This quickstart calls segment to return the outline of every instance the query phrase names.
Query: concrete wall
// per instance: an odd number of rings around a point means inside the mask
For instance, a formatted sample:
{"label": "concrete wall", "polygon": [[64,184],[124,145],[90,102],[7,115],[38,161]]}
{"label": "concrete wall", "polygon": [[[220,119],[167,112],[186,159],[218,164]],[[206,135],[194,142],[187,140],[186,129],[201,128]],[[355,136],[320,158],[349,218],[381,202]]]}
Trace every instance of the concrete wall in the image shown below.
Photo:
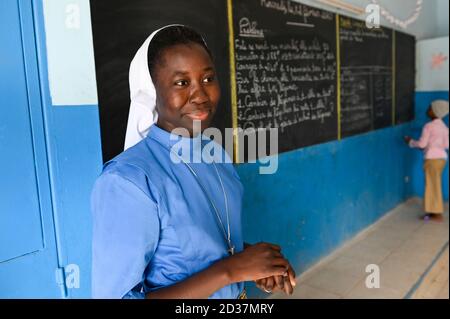
{"label": "concrete wall", "polygon": [[[411,169],[408,159],[409,150],[401,138],[410,131],[410,123],[345,139],[339,142],[333,142],[284,153],[279,156],[279,169],[277,174],[268,176],[259,175],[256,166],[251,164],[238,164],[238,171],[245,187],[243,218],[245,240],[252,243],[262,241],[274,242],[282,246],[283,252],[290,260],[299,274],[359,232],[376,221],[387,212],[410,196],[407,185]],[[262,294],[249,285],[250,295],[258,296]]]}

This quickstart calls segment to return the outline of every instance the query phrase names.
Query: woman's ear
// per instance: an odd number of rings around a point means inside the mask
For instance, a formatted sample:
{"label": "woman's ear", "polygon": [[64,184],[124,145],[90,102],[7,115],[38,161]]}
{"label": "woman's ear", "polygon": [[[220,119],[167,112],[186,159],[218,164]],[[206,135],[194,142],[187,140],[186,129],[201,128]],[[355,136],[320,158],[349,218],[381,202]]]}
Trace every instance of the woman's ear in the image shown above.
{"label": "woman's ear", "polygon": [[436,117],[432,109],[431,105],[430,105],[427,111],[427,114],[431,119],[435,119]]}

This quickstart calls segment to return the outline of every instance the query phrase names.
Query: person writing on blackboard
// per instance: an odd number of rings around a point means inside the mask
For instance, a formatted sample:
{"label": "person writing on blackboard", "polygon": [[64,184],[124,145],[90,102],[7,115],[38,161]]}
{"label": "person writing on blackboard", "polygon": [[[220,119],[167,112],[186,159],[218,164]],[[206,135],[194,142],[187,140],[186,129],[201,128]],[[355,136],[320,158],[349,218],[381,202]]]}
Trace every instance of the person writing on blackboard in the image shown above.
{"label": "person writing on blackboard", "polygon": [[256,281],[256,285],[267,292],[282,290],[291,295],[295,283],[295,273],[289,262],[282,254],[279,246],[267,243],[244,246],[241,227],[241,206],[243,187],[231,162],[202,161],[192,164],[173,150],[174,143],[188,146],[203,145],[202,134],[195,135],[194,121],[200,121],[202,131],[210,125],[220,98],[220,91],[211,54],[202,37],[191,28],[180,25],[172,25],[153,32],[136,54],[130,66],[131,104],[124,152],[106,164],[93,189],[91,202],[93,214],[92,273],[92,297],[100,298],[245,298],[244,281]]}
{"label": "person writing on blackboard", "polygon": [[427,110],[427,116],[432,120],[424,126],[420,139],[417,141],[408,136],[405,137],[405,141],[410,147],[423,149],[425,161],[424,165],[425,179],[425,188],[424,201],[425,219],[431,218],[437,221],[443,221],[444,205],[442,191],[442,174],[445,167],[448,156],[446,151],[449,147],[449,130],[442,119],[449,113],[449,105],[447,101],[441,100],[435,100]]}

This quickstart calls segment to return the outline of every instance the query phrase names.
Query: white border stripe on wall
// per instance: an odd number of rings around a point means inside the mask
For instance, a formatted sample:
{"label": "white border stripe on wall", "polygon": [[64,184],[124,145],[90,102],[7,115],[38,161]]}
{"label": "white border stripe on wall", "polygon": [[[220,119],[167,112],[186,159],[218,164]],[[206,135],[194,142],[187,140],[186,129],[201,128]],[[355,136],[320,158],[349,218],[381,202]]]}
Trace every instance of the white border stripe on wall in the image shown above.
{"label": "white border stripe on wall", "polygon": [[43,0],[48,66],[48,72],[50,91],[53,105],[94,105],[98,104],[95,72],[95,68],[89,0]]}

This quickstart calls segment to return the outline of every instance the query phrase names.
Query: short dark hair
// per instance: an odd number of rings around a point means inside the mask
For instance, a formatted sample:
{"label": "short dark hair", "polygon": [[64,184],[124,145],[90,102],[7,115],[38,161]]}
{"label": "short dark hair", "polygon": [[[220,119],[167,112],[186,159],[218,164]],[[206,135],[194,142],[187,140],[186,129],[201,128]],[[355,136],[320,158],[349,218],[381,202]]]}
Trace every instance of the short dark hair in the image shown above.
{"label": "short dark hair", "polygon": [[167,27],[157,33],[151,41],[148,50],[148,63],[150,74],[153,78],[155,67],[160,61],[162,52],[166,49],[173,46],[181,44],[190,44],[192,43],[200,45],[204,48],[212,59],[213,57],[211,52],[205,43],[201,35],[195,30],[190,27],[186,26],[177,25],[173,26]]}

